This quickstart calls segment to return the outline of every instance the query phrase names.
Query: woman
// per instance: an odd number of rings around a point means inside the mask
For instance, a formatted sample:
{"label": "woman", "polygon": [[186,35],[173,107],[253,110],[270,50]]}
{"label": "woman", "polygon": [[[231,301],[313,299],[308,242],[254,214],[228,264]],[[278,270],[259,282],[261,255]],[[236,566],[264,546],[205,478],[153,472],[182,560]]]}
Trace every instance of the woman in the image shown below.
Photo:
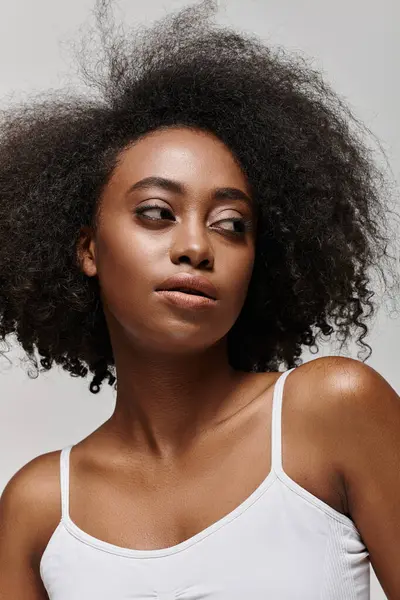
{"label": "woman", "polygon": [[12,109],[3,115],[1,147],[1,336],[14,332],[33,362],[36,344],[44,370],[57,363],[74,376],[94,375],[89,389],[96,394],[105,379],[117,389],[115,410],[109,420],[80,442],[35,458],[17,472],[4,489],[0,505],[0,597],[30,600],[214,599],[368,599],[370,560],[389,599],[400,598],[400,436],[400,407],[398,394],[375,370],[355,359],[333,356],[300,363],[301,346],[315,346],[315,326],[327,337],[337,330],[345,341],[356,324],[365,336],[364,309],[373,310],[367,270],[386,254],[386,210],[381,196],[380,175],[358,133],[350,112],[313,70],[294,58],[271,51],[259,41],[206,23],[215,6],[207,1],[161,20],[131,45],[109,33],[106,2],[96,4],[108,68],[103,75],[84,67],[85,81],[101,90],[101,99],[67,98]]}

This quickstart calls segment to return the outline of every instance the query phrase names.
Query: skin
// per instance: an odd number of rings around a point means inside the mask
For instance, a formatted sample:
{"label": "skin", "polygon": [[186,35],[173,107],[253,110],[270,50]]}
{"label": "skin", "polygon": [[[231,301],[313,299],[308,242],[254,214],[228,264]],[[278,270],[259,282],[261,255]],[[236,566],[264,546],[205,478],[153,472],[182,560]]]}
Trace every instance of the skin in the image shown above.
{"label": "skin", "polygon": [[[237,442],[224,476],[217,464],[210,468],[218,475],[222,488],[215,508],[200,478],[194,488],[197,504],[205,507],[206,520],[193,518],[193,506],[186,515],[177,495],[172,495],[170,514],[167,501],[156,511],[177,524],[174,539],[162,537],[159,526],[149,539],[150,547],[164,547],[192,536],[242,502],[265,476],[265,469],[258,466],[249,440],[254,439],[258,450],[265,445],[257,424],[263,423],[263,402],[270,409],[273,387],[278,373],[252,374],[233,371],[228,364],[226,338],[244,303],[254,263],[255,209],[245,201],[214,200],[213,189],[222,186],[234,187],[252,197],[245,176],[228,148],[213,135],[181,127],[149,134],[124,153],[121,162],[103,196],[103,221],[96,239],[92,238],[83,260],[83,268],[89,277],[98,274],[117,367],[118,389],[115,412],[99,431],[104,443],[116,438],[148,457],[165,459],[173,466],[208,430],[218,431],[213,444],[208,442],[208,453],[192,452],[192,465],[205,464],[210,453],[222,460],[221,452],[228,440],[237,440],[243,427],[244,446]],[[287,379],[283,415],[283,468],[302,487],[354,521],[370,553],[371,563],[388,598],[399,598],[400,485],[399,466],[400,397],[375,370],[350,358],[326,357],[301,366]],[[218,303],[212,309],[192,315],[178,311],[160,302],[153,290],[163,278],[181,270],[204,274],[218,287]],[[130,185],[151,174],[174,179],[186,188],[182,195],[155,188],[125,197]],[[174,219],[149,223],[131,216],[137,206],[157,197],[157,203],[171,210]],[[216,220],[240,215],[254,223],[243,236],[232,237],[214,227]],[[194,473],[189,468],[181,474],[183,462],[178,461],[172,479],[165,481],[155,468],[155,480],[164,482],[166,491]],[[255,466],[237,485],[230,485],[231,474],[248,463]],[[225,438],[218,423],[237,423]],[[124,538],[125,546],[139,547],[139,541]],[[149,536],[149,520],[139,538]],[[377,526],[376,515],[382,516]]]}
{"label": "skin", "polygon": [[[178,456],[193,443],[199,433],[224,418],[235,409],[236,396],[231,392],[252,377],[252,374],[234,371],[227,361],[227,334],[237,318],[245,300],[254,262],[255,226],[255,210],[246,178],[231,152],[219,139],[208,133],[187,128],[173,128],[148,134],[122,153],[120,162],[101,198],[101,223],[96,236],[84,229],[79,253],[84,273],[99,278],[104,309],[114,353],[118,383],[115,411],[107,425],[107,437],[124,441],[128,446],[154,458]],[[154,290],[165,278],[181,272],[206,276],[217,287],[218,297],[214,307],[204,310],[188,311],[168,304]],[[169,191],[157,185],[128,192],[131,186],[150,176],[164,177],[177,182],[184,188],[183,193]],[[214,191],[220,187],[237,188],[250,199],[215,198]],[[250,223],[242,235],[231,232],[244,229],[228,219],[240,217]],[[141,216],[135,211],[148,203],[161,208],[149,209]]]}
{"label": "skin", "polygon": [[[212,135],[182,127],[150,133],[121,154],[121,160],[103,194],[101,224],[96,234],[83,228],[78,251],[84,273],[100,280],[103,304],[115,357],[118,385],[115,409],[109,420],[72,448],[70,470],[70,517],[78,527],[97,538],[125,548],[149,549],[166,548],[194,536],[241,504],[265,478],[270,468],[270,433],[273,390],[280,373],[246,373],[233,370],[228,364],[226,338],[244,303],[254,263],[254,209],[244,200],[216,199],[212,194],[217,187],[232,187],[252,197],[244,175],[228,148]],[[371,563],[388,599],[400,599],[400,469],[400,398],[386,380],[372,368],[349,357],[321,357],[297,367],[286,380],[282,413],[282,462],[285,473],[305,490],[353,520],[368,549]],[[0,599],[46,600],[47,596],[40,577],[39,564],[43,553],[60,520],[59,450],[38,456],[22,467],[8,483],[0,498]],[[210,309],[190,313],[164,303],[154,290],[166,277],[180,271],[206,275],[218,289],[218,302]],[[148,176],[165,177],[179,182],[186,190],[181,194],[156,187],[126,195],[129,187]],[[161,221],[149,221],[134,212],[149,201],[172,212]],[[233,227],[230,218],[242,216],[253,224],[242,237],[225,232]],[[158,219],[162,213],[153,209],[145,214]]]}

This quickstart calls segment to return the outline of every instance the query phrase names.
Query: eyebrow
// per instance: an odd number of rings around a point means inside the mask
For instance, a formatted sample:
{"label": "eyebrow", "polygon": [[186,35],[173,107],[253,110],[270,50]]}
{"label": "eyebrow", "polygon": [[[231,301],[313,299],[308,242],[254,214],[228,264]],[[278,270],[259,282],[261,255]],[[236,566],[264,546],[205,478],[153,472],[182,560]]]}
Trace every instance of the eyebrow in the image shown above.
{"label": "eyebrow", "polygon": [[[177,181],[157,176],[149,176],[135,183],[128,189],[127,194],[137,190],[142,190],[154,187],[159,187],[168,191],[182,195],[186,192],[186,188],[184,185]],[[252,206],[252,200],[247,194],[238,188],[228,187],[220,187],[214,189],[213,196],[216,200],[223,199],[242,200]]]}

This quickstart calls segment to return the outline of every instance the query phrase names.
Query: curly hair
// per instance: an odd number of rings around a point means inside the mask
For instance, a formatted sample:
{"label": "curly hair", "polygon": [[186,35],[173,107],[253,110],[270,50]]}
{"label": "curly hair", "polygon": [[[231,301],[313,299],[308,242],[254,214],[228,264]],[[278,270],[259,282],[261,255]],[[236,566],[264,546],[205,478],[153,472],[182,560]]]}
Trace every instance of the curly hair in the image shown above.
{"label": "curly hair", "polygon": [[84,275],[76,252],[81,227],[97,228],[101,212],[101,193],[116,167],[120,153],[149,131],[167,127],[184,126],[211,132],[221,139],[237,159],[251,187],[257,210],[256,252],[252,276],[243,309],[228,334],[229,364],[244,371],[277,371],[282,361],[288,369],[299,364],[302,345],[318,348],[317,335],[330,336],[335,331],[345,344],[353,327],[361,328],[358,344],[371,349],[363,340],[369,331],[364,321],[376,312],[368,269],[375,267],[387,282],[381,259],[390,268],[387,184],[383,168],[378,166],[364,133],[372,135],[304,57],[266,46],[258,37],[211,24],[210,17],[216,10],[215,0],[206,0],[167,15],[149,27],[133,27],[130,36],[115,31],[107,0],[97,0],[94,11],[101,35],[102,49],[95,51],[95,66],[91,66],[85,38],[76,56],[88,94],[49,92],[44,99],[34,97],[1,111],[0,142],[0,339],[13,332],[37,370],[35,344],[44,370],[50,370],[54,361],[73,376],[85,377],[90,369],[94,377],[88,389],[97,394],[104,379],[117,388],[113,352],[102,306],[98,278]]}

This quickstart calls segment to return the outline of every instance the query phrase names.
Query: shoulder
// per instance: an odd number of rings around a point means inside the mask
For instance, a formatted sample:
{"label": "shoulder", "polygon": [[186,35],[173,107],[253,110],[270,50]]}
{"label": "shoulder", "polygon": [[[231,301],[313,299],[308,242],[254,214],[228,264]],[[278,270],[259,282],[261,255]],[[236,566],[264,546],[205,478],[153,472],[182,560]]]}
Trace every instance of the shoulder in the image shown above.
{"label": "shoulder", "polygon": [[318,405],[318,399],[323,401],[325,407],[334,414],[338,411],[344,416],[343,409],[347,409],[350,415],[361,417],[361,413],[367,416],[368,410],[375,411],[385,411],[392,402],[398,403],[399,397],[393,388],[381,374],[368,365],[352,358],[335,356],[317,358],[301,366],[308,385],[313,392],[313,406]]}
{"label": "shoulder", "polygon": [[[359,480],[366,476],[374,463],[377,471],[383,468],[384,457],[399,455],[400,407],[400,397],[386,379],[373,368],[355,359],[335,356],[318,358],[303,365],[292,374],[298,370],[297,379],[304,393],[308,390],[308,401],[304,403],[307,408],[307,417],[314,426],[322,430],[330,446],[335,465],[341,473],[348,488],[357,486]],[[291,385],[295,384],[294,376]]]}
{"label": "shoulder", "polygon": [[389,414],[396,416],[400,408],[400,399],[397,393],[384,377],[373,368],[355,359],[337,356],[330,356],[316,359],[302,365],[288,376],[288,386],[295,393],[301,390],[301,401],[310,418],[314,415],[319,421],[321,425],[326,421],[327,425],[327,433],[330,429],[334,433],[346,433],[346,428],[350,428],[356,425],[373,426],[374,421],[387,418]]}
{"label": "shoulder", "polygon": [[59,463],[60,451],[54,451],[36,457],[20,468],[7,483],[0,496],[0,528],[2,540],[7,543],[19,544],[22,548],[30,549],[33,563],[47,543],[48,539],[60,520],[61,514],[60,475]]}
{"label": "shoulder", "polygon": [[400,598],[400,581],[398,576],[400,559],[400,505],[398,500],[400,496],[400,397],[384,377],[371,367],[353,360],[333,361],[334,368],[330,371],[328,362],[322,371],[322,388],[326,389],[328,400],[328,410],[331,426],[331,439],[336,439],[336,444],[332,447],[336,462],[341,470],[345,484],[347,503],[349,513],[367,547],[372,566],[388,596]]}

